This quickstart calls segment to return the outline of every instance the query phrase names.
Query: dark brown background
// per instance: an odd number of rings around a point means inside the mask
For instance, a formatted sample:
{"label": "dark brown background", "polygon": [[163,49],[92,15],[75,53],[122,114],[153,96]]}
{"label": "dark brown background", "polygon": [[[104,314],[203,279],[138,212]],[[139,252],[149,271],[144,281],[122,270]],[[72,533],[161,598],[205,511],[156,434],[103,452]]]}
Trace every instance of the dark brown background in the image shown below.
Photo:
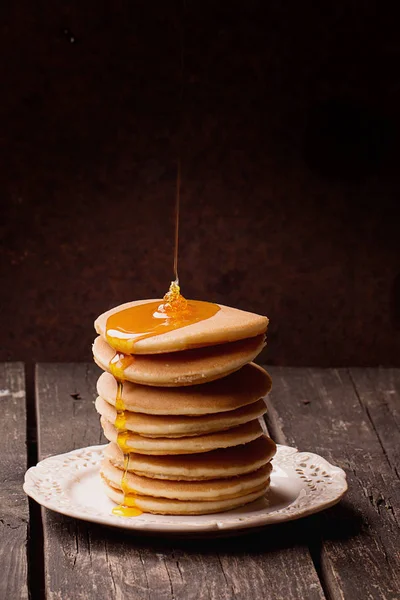
{"label": "dark brown background", "polygon": [[[270,318],[268,360],[274,364],[353,365],[400,364],[400,280],[398,214],[398,131],[400,103],[398,15],[383,2],[163,2],[33,2],[25,0],[2,5],[1,33],[1,187],[4,252],[2,262],[1,359],[73,361],[91,359],[92,321],[103,310],[128,300],[163,295],[172,277],[173,217],[177,154],[182,155],[182,201],[180,275],[184,295],[224,303],[267,314]],[[184,31],[183,103],[181,68],[181,35]]]}

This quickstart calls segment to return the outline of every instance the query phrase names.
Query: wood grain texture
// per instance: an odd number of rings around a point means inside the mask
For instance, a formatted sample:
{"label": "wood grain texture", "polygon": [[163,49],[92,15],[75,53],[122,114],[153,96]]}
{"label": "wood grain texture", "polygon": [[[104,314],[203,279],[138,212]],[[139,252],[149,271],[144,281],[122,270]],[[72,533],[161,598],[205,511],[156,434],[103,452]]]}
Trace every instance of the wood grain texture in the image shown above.
{"label": "wood grain texture", "polygon": [[277,441],[297,446],[305,451],[314,451],[345,469],[349,480],[349,492],[341,505],[320,515],[321,538],[318,553],[322,578],[329,598],[342,599],[364,598],[394,600],[400,597],[399,511],[400,504],[400,482],[394,471],[395,441],[391,438],[397,426],[388,423],[390,411],[386,402],[386,417],[383,419],[378,390],[391,390],[391,406],[399,402],[398,389],[392,385],[398,374],[385,381],[385,372],[351,373],[345,369],[316,369],[268,368],[273,380],[273,389],[269,398],[269,427]]}
{"label": "wood grain texture", "polygon": [[370,369],[351,368],[350,373],[359,399],[386,455],[389,463],[396,477],[400,477],[400,369],[386,368]]}
{"label": "wood grain texture", "polygon": [[[248,600],[297,600],[301,598],[321,600],[325,597],[308,549],[308,540],[317,533],[311,520],[270,528],[247,536],[227,539],[196,539],[184,540],[137,536],[71,519],[43,510],[46,598],[50,600],[118,600],[128,598],[132,600]],[[38,366],[36,380],[40,458],[82,446],[99,443],[101,436],[99,421],[93,405],[98,368],[91,365],[46,364]]]}
{"label": "wood grain texture", "polygon": [[5,363],[0,365],[0,405],[1,409],[0,430],[0,599],[9,598],[23,600],[28,599],[28,572],[27,549],[28,527],[28,500],[22,489],[24,474],[27,466],[25,389],[24,367],[22,363]]}

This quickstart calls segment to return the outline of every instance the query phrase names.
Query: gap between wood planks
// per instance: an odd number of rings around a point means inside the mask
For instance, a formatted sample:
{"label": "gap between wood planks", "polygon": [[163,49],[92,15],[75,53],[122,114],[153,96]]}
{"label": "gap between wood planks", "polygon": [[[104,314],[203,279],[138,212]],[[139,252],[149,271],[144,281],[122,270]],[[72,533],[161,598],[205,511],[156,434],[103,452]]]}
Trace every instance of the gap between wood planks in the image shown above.
{"label": "gap between wood planks", "polygon": [[[29,518],[28,541],[28,584],[30,600],[45,600],[44,557],[43,528],[41,506],[31,498],[29,498]],[[27,417],[26,424],[27,456],[28,468],[36,465],[38,461],[38,448],[37,443],[38,437],[37,418],[35,394],[35,366],[30,363],[25,365],[26,399],[26,413]]]}

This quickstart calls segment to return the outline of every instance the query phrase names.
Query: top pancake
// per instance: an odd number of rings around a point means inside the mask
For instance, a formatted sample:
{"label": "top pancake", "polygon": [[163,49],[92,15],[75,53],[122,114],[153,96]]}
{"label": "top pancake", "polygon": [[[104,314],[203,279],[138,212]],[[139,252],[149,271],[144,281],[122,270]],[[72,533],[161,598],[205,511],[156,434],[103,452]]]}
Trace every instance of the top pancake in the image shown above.
{"label": "top pancake", "polygon": [[[166,353],[236,341],[257,336],[266,332],[268,324],[268,318],[260,315],[222,305],[217,305],[221,308],[216,314],[209,318],[162,334],[158,334],[136,342],[133,354],[149,354]],[[96,331],[105,341],[107,320],[111,315],[131,307],[152,302],[162,303],[161,299],[153,299],[151,300],[142,300],[126,303],[116,307],[104,313],[97,318],[94,324]],[[114,349],[121,352],[125,352],[125,343],[119,343],[118,339],[113,339],[112,344]]]}

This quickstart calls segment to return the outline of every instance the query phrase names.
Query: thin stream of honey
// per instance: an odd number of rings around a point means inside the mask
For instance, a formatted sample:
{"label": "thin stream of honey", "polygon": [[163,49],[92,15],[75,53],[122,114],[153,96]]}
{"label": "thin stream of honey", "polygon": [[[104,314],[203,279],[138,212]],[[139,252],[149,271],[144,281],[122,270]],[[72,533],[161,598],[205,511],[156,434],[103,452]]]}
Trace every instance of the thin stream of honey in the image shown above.
{"label": "thin stream of honey", "polygon": [[180,158],[178,158],[177,171],[177,185],[176,194],[175,217],[175,232],[174,255],[174,264],[173,266],[175,279],[174,283],[179,287],[178,263],[179,241],[179,226],[180,218],[179,220],[180,206],[180,198],[181,176],[181,163]]}

